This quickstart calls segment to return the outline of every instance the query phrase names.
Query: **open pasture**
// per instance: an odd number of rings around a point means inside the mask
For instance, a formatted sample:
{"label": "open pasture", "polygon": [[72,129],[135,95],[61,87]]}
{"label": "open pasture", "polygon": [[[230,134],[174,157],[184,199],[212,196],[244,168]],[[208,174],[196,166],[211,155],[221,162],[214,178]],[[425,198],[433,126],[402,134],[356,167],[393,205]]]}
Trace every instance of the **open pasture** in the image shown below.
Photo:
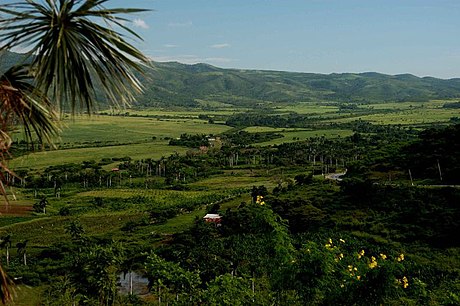
{"label": "open pasture", "polygon": [[38,152],[16,158],[10,162],[10,166],[14,169],[26,168],[31,169],[39,169],[48,167],[53,165],[57,165],[69,163],[79,163],[92,160],[99,161],[104,158],[119,158],[128,156],[134,159],[144,159],[149,158],[158,159],[164,156],[168,156],[176,152],[180,154],[186,152],[187,148],[173,146],[169,146],[166,142],[153,142],[147,143],[124,145],[117,146],[95,147],[71,149],[49,151],[45,152]]}
{"label": "open pasture", "polygon": [[374,124],[393,125],[413,125],[439,123],[446,123],[453,117],[458,117],[460,112],[456,109],[443,108],[443,105],[453,101],[437,100],[433,100],[428,102],[402,102],[380,103],[364,105],[359,105],[358,110],[366,110],[369,112],[362,114],[350,112],[349,115],[340,116],[338,113],[336,118],[325,119],[324,122],[343,123],[358,120],[368,121]]}
{"label": "open pasture", "polygon": [[287,130],[279,132],[280,134],[284,135],[284,137],[271,140],[267,142],[258,143],[257,146],[278,145],[284,143],[293,142],[301,140],[305,140],[314,137],[320,137],[331,138],[346,137],[351,135],[354,133],[350,130],[344,129],[335,129],[313,130],[301,130],[297,129],[289,130],[285,129]]}
{"label": "open pasture", "polygon": [[[178,110],[171,109],[153,108],[131,109],[125,111],[130,115],[141,116],[149,117],[147,116],[162,118],[177,118],[198,119],[198,115],[207,115],[211,116],[220,115],[230,115],[234,113],[243,112],[248,110],[248,109],[236,107],[229,104],[225,104],[218,102],[212,103],[214,102],[203,101],[202,103],[205,109],[201,108],[197,108],[177,109]],[[110,113],[106,111],[102,113]],[[211,107],[212,109],[206,108]]]}
{"label": "open pasture", "polygon": [[333,113],[338,112],[339,108],[336,106],[328,105],[324,105],[324,103],[301,102],[291,105],[287,105],[282,107],[276,108],[276,112],[284,113],[288,112],[302,114],[320,114]]}
{"label": "open pasture", "polygon": [[133,188],[129,189],[109,189],[95,190],[84,192],[77,194],[82,197],[91,197],[114,198],[120,198],[124,199],[137,196],[142,197],[161,199],[169,198],[173,199],[178,197],[183,198],[194,198],[200,196],[212,195],[215,192],[191,191],[162,190],[150,189],[136,189]]}
{"label": "open pasture", "polygon": [[215,176],[192,183],[188,184],[192,188],[196,188],[204,190],[209,190],[214,192],[218,190],[225,190],[241,188],[249,188],[253,186],[253,185],[257,186],[264,185],[270,188],[274,187],[278,184],[270,177],[266,176],[259,176],[256,172],[252,172],[248,170],[235,170],[231,171],[226,171],[224,175]]}
{"label": "open pasture", "polygon": [[54,165],[68,163],[79,163],[84,161],[93,160],[99,161],[103,158],[123,157],[128,156],[134,159],[141,159],[150,158],[157,159],[175,153],[183,153],[188,149],[175,146],[169,146],[167,139],[179,137],[182,133],[195,134],[217,134],[225,131],[230,128],[223,125],[209,124],[202,120],[181,119],[161,120],[149,118],[112,116],[96,116],[92,117],[78,117],[72,120],[68,119],[64,121],[64,126],[60,140],[56,141],[57,146],[67,148],[42,152],[37,152],[14,159],[10,163],[11,168],[42,168]]}
{"label": "open pasture", "polygon": [[200,133],[207,134],[215,134],[223,132],[230,128],[222,125],[209,124],[205,121],[196,119],[176,119],[172,118],[168,120],[153,118],[116,116],[94,116],[92,117],[78,117],[73,120],[71,119],[64,120],[64,127],[62,133],[60,143],[81,143],[90,142],[127,143],[142,142],[150,140],[154,137],[159,139],[167,137],[172,138],[178,137],[183,133],[196,134]]}
{"label": "open pasture", "polygon": [[422,124],[445,123],[449,121],[453,117],[459,116],[459,111],[454,109],[434,108],[416,108],[414,109],[396,110],[385,113],[371,114],[353,117],[333,119],[327,121],[329,122],[342,123],[357,120],[369,121],[374,124],[393,125],[408,125],[406,126]]}
{"label": "open pasture", "polygon": [[[55,144],[62,147],[81,147],[85,146],[121,144],[137,143],[151,141],[154,136],[156,139],[173,138],[179,137],[182,133],[197,134],[217,134],[225,131],[231,128],[224,125],[218,124],[209,124],[206,120],[177,118],[172,117],[167,119],[123,116],[101,116],[79,116],[72,119],[68,118],[62,120],[62,131],[59,138],[54,140]],[[14,140],[20,140],[24,137],[20,131],[14,135]]]}

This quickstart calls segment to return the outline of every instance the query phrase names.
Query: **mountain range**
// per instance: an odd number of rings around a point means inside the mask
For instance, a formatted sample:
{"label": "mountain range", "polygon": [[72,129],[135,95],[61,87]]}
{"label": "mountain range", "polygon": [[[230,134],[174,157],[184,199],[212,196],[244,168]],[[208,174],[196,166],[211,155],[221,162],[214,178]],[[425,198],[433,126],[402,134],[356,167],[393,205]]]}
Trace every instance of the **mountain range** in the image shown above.
{"label": "mountain range", "polygon": [[[411,102],[426,101],[433,99],[453,99],[460,98],[460,78],[448,79],[440,79],[432,77],[418,77],[410,74],[388,75],[374,72],[358,73],[340,73],[324,74],[258,70],[224,69],[205,64],[199,64],[189,65],[176,62],[151,62],[149,66],[145,66],[145,74],[140,77],[145,89],[144,93],[137,97],[137,105],[142,107],[163,106],[188,106],[224,104],[247,107],[269,104],[273,105],[303,102],[331,102],[364,103],[409,101]],[[4,51],[0,56],[0,72],[20,60],[24,55]]]}

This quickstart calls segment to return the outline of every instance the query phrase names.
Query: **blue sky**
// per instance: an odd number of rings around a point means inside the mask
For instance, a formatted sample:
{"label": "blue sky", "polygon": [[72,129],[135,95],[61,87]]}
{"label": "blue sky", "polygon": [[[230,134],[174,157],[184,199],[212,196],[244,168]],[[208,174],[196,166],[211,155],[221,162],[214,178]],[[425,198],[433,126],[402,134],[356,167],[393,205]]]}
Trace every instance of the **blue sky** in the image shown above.
{"label": "blue sky", "polygon": [[137,46],[156,61],[177,61],[185,63],[205,62],[219,67],[328,73],[376,71],[389,74],[410,73],[420,76],[432,76],[444,78],[460,77],[460,1],[456,0],[256,0],[141,0],[131,1],[111,0],[109,5],[148,8],[154,11],[133,16],[133,27],[145,40]]}

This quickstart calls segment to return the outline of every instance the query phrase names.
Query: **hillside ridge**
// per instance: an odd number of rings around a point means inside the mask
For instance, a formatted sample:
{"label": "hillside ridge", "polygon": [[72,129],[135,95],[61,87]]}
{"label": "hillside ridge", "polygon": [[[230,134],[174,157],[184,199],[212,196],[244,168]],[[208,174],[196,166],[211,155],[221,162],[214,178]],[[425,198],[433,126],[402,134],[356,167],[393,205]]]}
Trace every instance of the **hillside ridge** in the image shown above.
{"label": "hillside ridge", "polygon": [[[241,107],[251,107],[258,105],[289,104],[303,102],[372,103],[379,102],[423,102],[435,99],[455,99],[460,98],[460,78],[448,79],[440,79],[432,77],[419,77],[408,73],[395,75],[389,75],[376,72],[350,73],[337,73],[325,74],[268,70],[231,69],[221,68],[203,63],[190,65],[177,62],[151,62],[151,67],[145,66],[145,75],[140,77],[145,89],[144,93],[136,97],[138,107],[178,106],[197,107],[216,102]],[[0,71],[20,60],[21,54],[5,52],[0,55]]]}

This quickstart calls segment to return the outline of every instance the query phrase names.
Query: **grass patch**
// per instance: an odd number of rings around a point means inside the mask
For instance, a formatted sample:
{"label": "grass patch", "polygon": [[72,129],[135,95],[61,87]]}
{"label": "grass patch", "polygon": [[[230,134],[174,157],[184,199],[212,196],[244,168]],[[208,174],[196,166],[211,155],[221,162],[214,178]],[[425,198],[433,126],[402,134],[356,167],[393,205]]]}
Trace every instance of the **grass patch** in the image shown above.
{"label": "grass patch", "polygon": [[106,147],[84,148],[60,150],[34,153],[14,159],[10,163],[10,167],[15,169],[28,168],[40,169],[55,165],[70,163],[80,163],[84,161],[94,160],[99,161],[104,158],[123,157],[128,156],[134,159],[142,159],[151,158],[156,159],[176,153],[183,154],[189,149],[175,146],[170,146],[164,142],[153,142],[147,143],[126,145]]}
{"label": "grass patch", "polygon": [[305,140],[314,137],[320,137],[324,136],[326,138],[331,138],[346,137],[352,135],[354,131],[348,130],[341,130],[328,129],[324,130],[296,130],[280,132],[285,137],[271,140],[271,141],[256,144],[259,146],[278,145],[284,143],[293,142],[301,140]]}

